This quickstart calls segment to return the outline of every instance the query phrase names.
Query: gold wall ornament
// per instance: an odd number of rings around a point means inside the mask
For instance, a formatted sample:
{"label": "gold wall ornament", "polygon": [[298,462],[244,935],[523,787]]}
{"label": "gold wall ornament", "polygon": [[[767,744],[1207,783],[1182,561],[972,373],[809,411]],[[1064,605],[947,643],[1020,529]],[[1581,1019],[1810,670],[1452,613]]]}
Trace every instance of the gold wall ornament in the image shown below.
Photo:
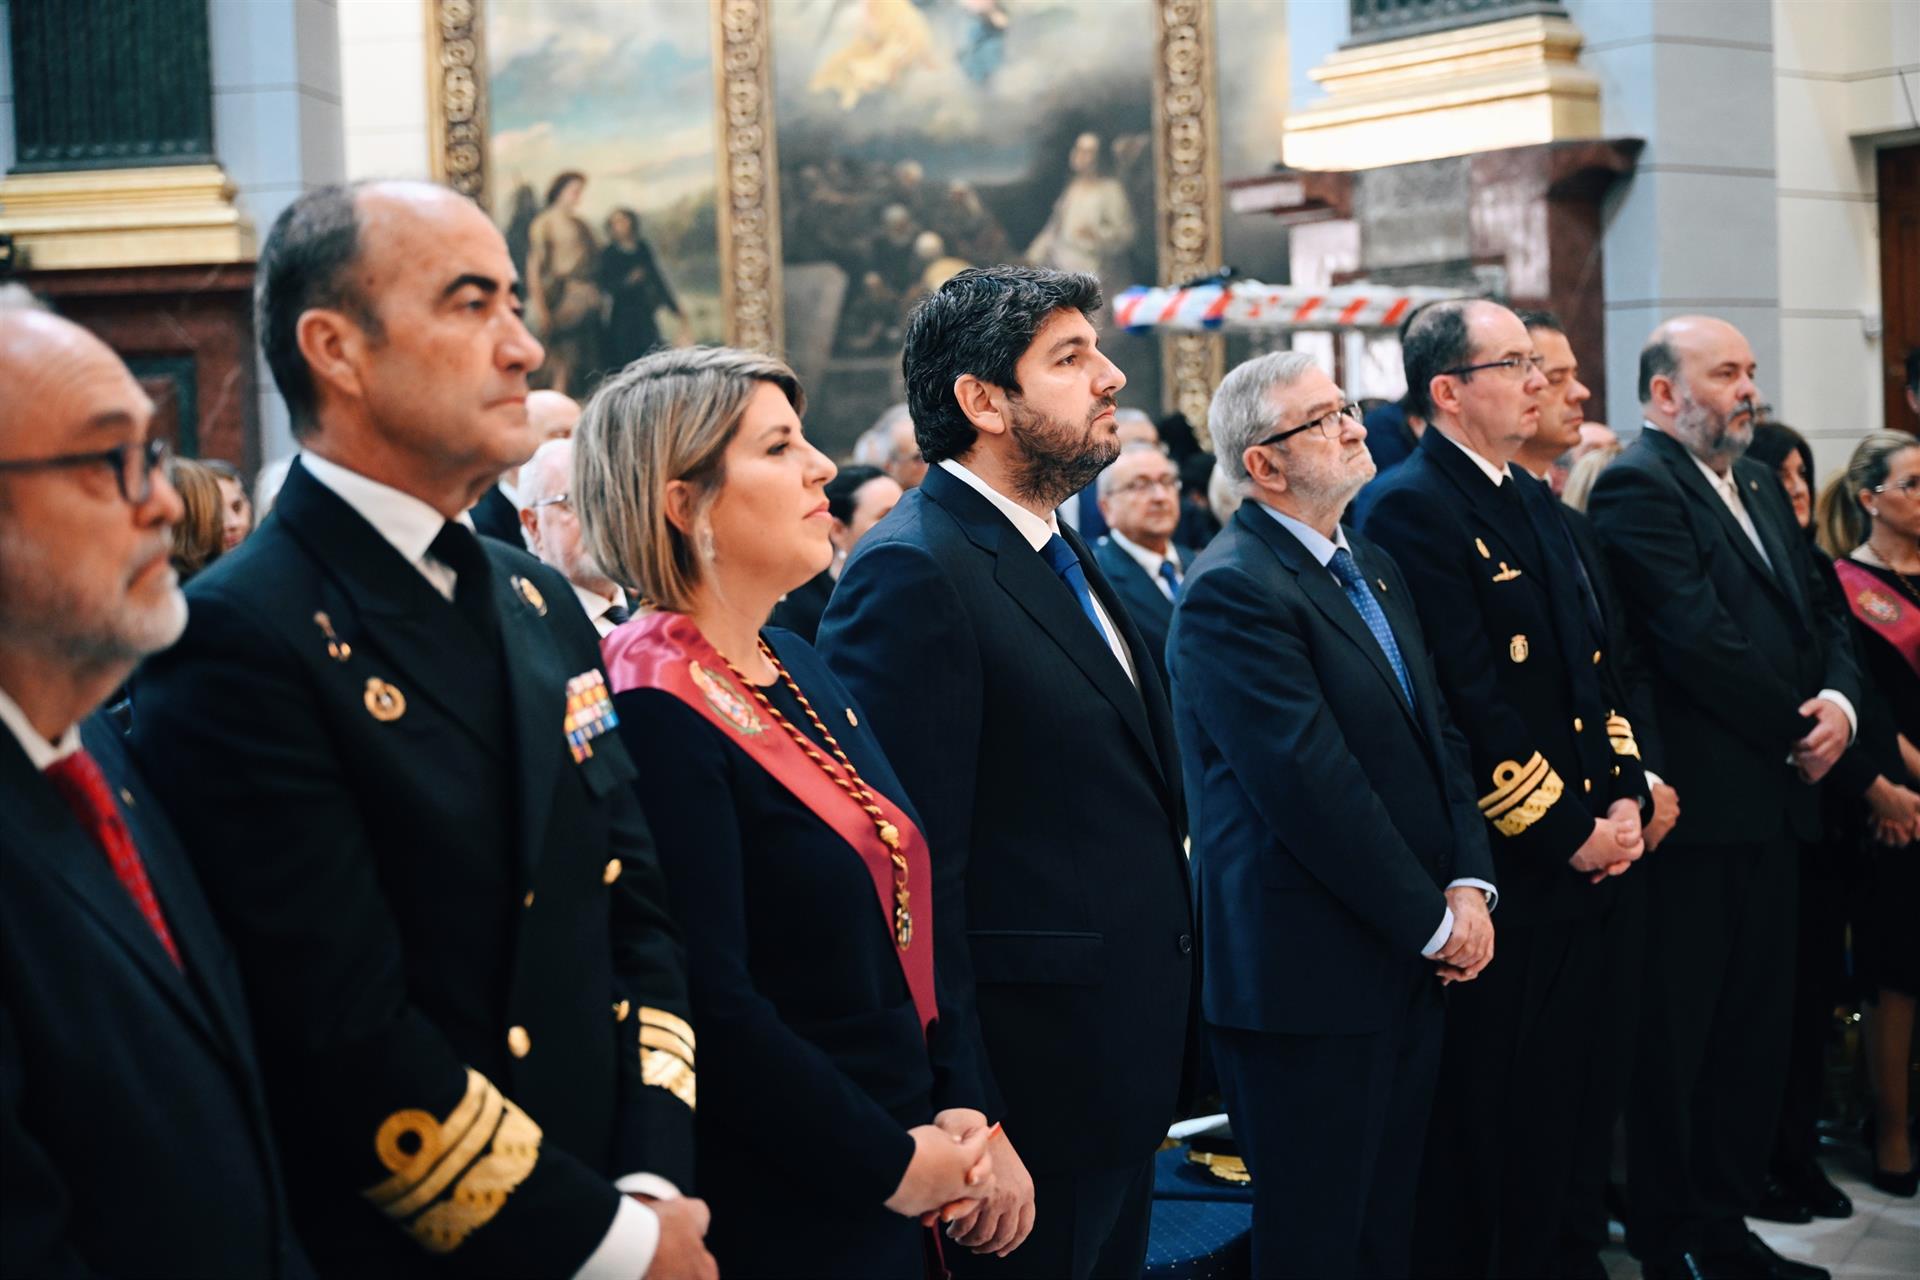
{"label": "gold wall ornament", "polygon": [[731,345],[779,353],[783,346],[783,322],[779,267],[781,260],[778,172],[773,113],[772,52],[768,0],[713,0],[717,122],[721,137],[716,152],[718,170],[717,201],[722,300]]}
{"label": "gold wall ornament", "polygon": [[431,158],[433,179],[472,198],[484,208],[487,204],[488,164],[483,25],[477,0],[429,0],[427,41],[429,116],[433,142]]}
{"label": "gold wall ornament", "polygon": [[[1155,0],[1153,107],[1156,165],[1156,201],[1160,230],[1158,266],[1162,283],[1177,283],[1218,270],[1222,265],[1221,201],[1212,0]],[[1212,392],[1224,374],[1225,340],[1214,334],[1177,334],[1162,342],[1166,401],[1189,419],[1204,449],[1212,446],[1204,424]]]}

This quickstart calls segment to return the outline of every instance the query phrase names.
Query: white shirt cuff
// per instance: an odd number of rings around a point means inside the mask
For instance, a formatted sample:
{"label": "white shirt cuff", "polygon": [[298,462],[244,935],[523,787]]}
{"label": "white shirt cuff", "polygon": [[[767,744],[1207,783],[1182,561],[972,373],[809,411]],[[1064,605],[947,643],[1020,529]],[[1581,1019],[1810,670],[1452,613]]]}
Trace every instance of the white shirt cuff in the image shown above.
{"label": "white shirt cuff", "polygon": [[1645,770],[1644,775],[1650,787],[1665,785],[1663,780],[1658,774],[1651,770]]}
{"label": "white shirt cuff", "polygon": [[622,1176],[614,1182],[615,1187],[623,1193],[636,1194],[663,1201],[678,1200],[682,1194],[671,1181],[659,1175],[646,1172],[635,1172]]}
{"label": "white shirt cuff", "polygon": [[601,1242],[575,1273],[575,1280],[634,1280],[645,1275],[652,1262],[659,1243],[660,1229],[659,1220],[653,1209],[623,1192],[614,1218]]}
{"label": "white shirt cuff", "polygon": [[1855,708],[1849,699],[1839,691],[1831,689],[1823,689],[1815,697],[1830,701],[1841,709],[1850,726],[1848,743],[1850,746],[1857,735],[1858,725],[1858,718]]}
{"label": "white shirt cuff", "polygon": [[[1441,924],[1422,951],[1423,957],[1431,959],[1445,946],[1451,935],[1454,923],[1454,916],[1449,905],[1445,910]],[[1462,878],[1449,882],[1447,888],[1470,887],[1478,889],[1486,896],[1489,913],[1497,906],[1498,890],[1494,885],[1476,878]]]}

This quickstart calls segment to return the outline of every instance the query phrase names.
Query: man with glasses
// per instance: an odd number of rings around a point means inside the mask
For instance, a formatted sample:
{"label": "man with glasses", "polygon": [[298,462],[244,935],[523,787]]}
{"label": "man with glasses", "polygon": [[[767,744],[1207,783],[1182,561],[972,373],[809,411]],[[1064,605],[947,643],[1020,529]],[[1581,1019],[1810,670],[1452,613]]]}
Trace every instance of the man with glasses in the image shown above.
{"label": "man with glasses", "polygon": [[519,470],[520,522],[527,547],[535,556],[565,577],[598,633],[603,637],[630,617],[630,606],[623,588],[609,579],[582,545],[580,525],[569,498],[574,447],[570,438],[548,439]]}
{"label": "man with glasses", "polygon": [[1531,336],[1515,313],[1490,301],[1457,301],[1430,306],[1411,324],[1402,350],[1409,389],[1431,426],[1414,455],[1381,484],[1363,526],[1405,569],[1451,712],[1466,738],[1502,897],[1501,957],[1478,984],[1449,995],[1446,1044],[1415,1229],[1413,1274],[1421,1277],[1554,1275],[1560,1247],[1559,1221],[1572,1172],[1578,1097],[1568,1084],[1580,1072],[1604,986],[1596,929],[1612,894],[1604,882],[1627,871],[1644,850],[1640,811],[1649,794],[1627,710],[1613,695],[1602,625],[1548,495],[1509,466],[1538,427],[1548,382]]}
{"label": "man with glasses", "polygon": [[1176,728],[1188,790],[1197,913],[1203,924],[1202,1009],[1216,1066],[1255,1193],[1252,1274],[1264,1277],[1405,1276],[1417,1178],[1441,1049],[1443,984],[1479,980],[1495,950],[1489,907],[1494,873],[1467,771],[1466,749],[1449,718],[1405,580],[1389,556],[1338,522],[1351,497],[1374,473],[1357,412],[1308,354],[1261,355],[1229,373],[1214,396],[1208,417],[1222,471],[1248,499],[1187,572],[1168,641]]}
{"label": "man with glasses", "polygon": [[1650,1280],[1671,1276],[1825,1276],[1826,1271],[1777,1256],[1745,1226],[1744,1214],[1759,1203],[1787,1075],[1796,928],[1797,842],[1819,838],[1822,810],[1817,786],[1852,740],[1860,682],[1844,612],[1824,607],[1827,586],[1771,469],[1741,457],[1752,439],[1758,396],[1754,353],[1738,328],[1710,316],[1681,316],[1660,324],[1641,351],[1638,385],[1645,425],[1637,441],[1599,477],[1589,507],[1650,669],[1664,751],[1662,772],[1685,799],[1685,814],[1649,869],[1649,931],[1639,1062],[1628,1103],[1630,1243]]}
{"label": "man with glasses", "polygon": [[86,330],[14,301],[0,309],[0,577],[0,969],[0,1261],[0,1274],[309,1274],[291,1228],[238,974],[171,826],[129,761],[115,729],[94,713],[141,659],[174,643],[186,622],[186,605],[169,562],[169,530],[184,510],[163,472],[166,444],[152,436],[153,405],[121,361]]}
{"label": "man with glasses", "polygon": [[1164,682],[1166,677],[1165,656],[1166,636],[1183,569],[1192,556],[1175,545],[1172,537],[1180,522],[1180,476],[1177,468],[1155,442],[1138,441],[1124,445],[1119,457],[1101,472],[1096,482],[1099,507],[1110,531],[1092,547],[1095,557],[1152,652]]}

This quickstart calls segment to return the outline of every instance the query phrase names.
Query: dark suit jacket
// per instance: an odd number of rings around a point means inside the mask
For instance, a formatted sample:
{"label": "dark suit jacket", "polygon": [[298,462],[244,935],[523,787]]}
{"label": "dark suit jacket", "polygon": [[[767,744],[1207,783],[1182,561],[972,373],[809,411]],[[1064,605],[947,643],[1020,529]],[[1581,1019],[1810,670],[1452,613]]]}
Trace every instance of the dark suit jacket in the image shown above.
{"label": "dark suit jacket", "polygon": [[[639,771],[635,786],[659,845],[674,912],[689,937],[689,973],[703,1064],[698,1121],[698,1186],[714,1213],[708,1242],[725,1275],[912,1275],[923,1261],[919,1224],[884,1209],[914,1154],[909,1131],[948,1107],[982,1108],[973,1050],[955,1020],[941,1018],[925,1036],[867,866],[838,833],[704,717],[664,690],[636,689],[617,695],[623,733]],[[865,715],[811,647],[785,631],[769,629],[767,638],[869,787],[900,805],[918,823]],[[764,692],[789,720],[828,750],[789,691],[778,683]],[[937,965],[949,955],[929,916],[921,914],[913,946],[932,945]],[[916,906],[932,898],[915,886]]]}
{"label": "dark suit jacket", "polygon": [[1101,603],[1121,631],[1139,675],[1137,690],[1064,584],[991,502],[937,466],[861,544],[843,571],[823,622],[820,644],[829,664],[863,706],[925,825],[933,855],[938,946],[954,950],[957,1014],[981,1027],[990,1070],[985,1086],[1028,1165],[1047,1172],[1111,1167],[1149,1156],[1178,1108],[1193,1027],[1189,1015],[1195,960],[1184,855],[1180,773],[1168,710],[1151,655],[1084,543],[1063,529]]}
{"label": "dark suit jacket", "polygon": [[[609,1178],[645,1169],[684,1179],[690,1174],[691,1105],[642,1082],[642,1024],[687,1014],[682,962],[650,840],[629,785],[635,772],[616,733],[592,740],[593,754],[576,764],[563,737],[570,676],[598,670],[598,638],[561,577],[524,553],[485,538],[498,635],[491,644],[353,509],[295,464],[269,521],[189,588],[191,622],[180,644],[146,664],[138,684],[134,748],[186,840],[242,963],[301,1232],[325,1268],[358,1275],[419,1272],[434,1238],[456,1269],[522,1274],[570,1273],[601,1241],[619,1201]],[[456,1153],[430,1183],[426,1161],[407,1162],[411,1131]]]}
{"label": "dark suit jacket", "polygon": [[0,1093],[0,1275],[309,1275],[291,1228],[238,972],[165,816],[129,763],[116,733],[98,716],[83,726],[82,737],[115,793],[186,970],[176,969],[99,847],[7,732],[0,730]]}
{"label": "dark suit jacket", "polygon": [[1680,441],[1650,428],[1600,475],[1588,511],[1608,555],[1652,675],[1663,746],[1663,776],[1680,794],[1684,812],[1672,839],[1688,844],[1747,843],[1776,839],[1784,826],[1804,840],[1818,837],[1818,791],[1799,782],[1787,756],[1814,723],[1797,708],[1824,688],[1836,689],[1858,705],[1860,684],[1843,616],[1813,606],[1824,595],[1811,553],[1767,467],[1738,459],[1730,472],[1774,566],[1769,568]]}
{"label": "dark suit jacket", "polygon": [[517,508],[496,485],[490,487],[469,513],[477,533],[504,542],[518,550],[525,547]]}
{"label": "dark suit jacket", "polygon": [[1642,770],[1649,774],[1661,774],[1663,753],[1651,676],[1637,635],[1628,622],[1627,609],[1602,546],[1588,515],[1555,499],[1555,511],[1566,526],[1598,598],[1606,632],[1604,648],[1608,656],[1600,667],[1616,704],[1626,707],[1641,753]]}
{"label": "dark suit jacket", "polygon": [[[1172,619],[1173,603],[1162,591],[1159,582],[1108,535],[1093,545],[1093,554],[1154,657],[1157,670],[1164,687],[1167,679],[1165,654],[1168,628]],[[1191,568],[1196,553],[1184,548],[1176,548],[1182,568]]]}
{"label": "dark suit jacket", "polygon": [[1531,477],[1517,476],[1498,487],[1437,427],[1426,433],[1411,457],[1381,483],[1363,527],[1405,570],[1453,718],[1470,746],[1474,786],[1487,821],[1505,916],[1527,923],[1599,909],[1610,892],[1567,864],[1614,800],[1646,801],[1648,792],[1627,708],[1607,695],[1604,628],[1594,628],[1583,601],[1575,558],[1549,496]]}
{"label": "dark suit jacket", "polygon": [[1392,629],[1419,704],[1410,709],[1386,655],[1345,593],[1293,534],[1250,501],[1193,564],[1185,581],[1169,641],[1175,713],[1189,798],[1196,893],[1204,946],[1204,1016],[1213,1025],[1286,1034],[1353,1034],[1380,1030],[1398,1015],[1412,971],[1432,965],[1420,955],[1446,915],[1445,884],[1462,877],[1497,882],[1468,775],[1466,746],[1450,722],[1405,581],[1389,556],[1349,530],[1349,544]]}

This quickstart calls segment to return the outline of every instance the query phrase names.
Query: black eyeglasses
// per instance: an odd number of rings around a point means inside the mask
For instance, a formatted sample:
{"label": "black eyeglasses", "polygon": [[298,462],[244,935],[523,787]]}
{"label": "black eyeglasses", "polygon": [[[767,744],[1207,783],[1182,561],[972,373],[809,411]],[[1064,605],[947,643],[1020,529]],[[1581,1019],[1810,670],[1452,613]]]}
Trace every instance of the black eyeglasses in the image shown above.
{"label": "black eyeglasses", "polygon": [[1510,372],[1517,372],[1523,380],[1531,371],[1544,371],[1545,359],[1538,355],[1518,356],[1441,370],[1441,375],[1466,377],[1474,372],[1497,369]]}
{"label": "black eyeglasses", "polygon": [[1344,418],[1360,423],[1362,416],[1360,407],[1352,403],[1344,403],[1335,409],[1293,428],[1277,432],[1255,442],[1254,447],[1261,447],[1281,442],[1290,437],[1316,428],[1325,439],[1337,439],[1345,428]]}
{"label": "black eyeglasses", "polygon": [[155,438],[140,442],[129,442],[108,450],[64,455],[40,459],[0,460],[0,472],[24,472],[102,466],[112,467],[122,498],[131,505],[140,507],[152,497],[152,478],[155,470],[163,466],[171,454],[171,446],[164,440]]}

